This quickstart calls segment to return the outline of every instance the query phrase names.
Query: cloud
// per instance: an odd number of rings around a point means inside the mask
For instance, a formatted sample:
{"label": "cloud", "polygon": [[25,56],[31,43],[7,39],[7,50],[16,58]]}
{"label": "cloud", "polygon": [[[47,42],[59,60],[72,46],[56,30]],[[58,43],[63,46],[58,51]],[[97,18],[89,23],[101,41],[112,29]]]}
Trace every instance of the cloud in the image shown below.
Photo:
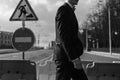
{"label": "cloud", "polygon": [[64,1],[58,0],[59,1],[53,0],[30,0],[31,4],[33,4],[35,6],[42,6],[42,5],[46,7],[46,9],[50,12],[56,9],[56,7],[60,6],[63,2]]}
{"label": "cloud", "polygon": [[94,4],[94,3],[98,1],[99,0],[81,0],[78,2],[83,3],[86,5],[84,6],[89,5]]}
{"label": "cloud", "polygon": [[87,5],[88,4],[91,4],[92,0],[86,0]]}
{"label": "cloud", "polygon": [[29,0],[31,3],[32,4],[36,5],[45,4],[45,5],[49,3],[48,2],[47,0]]}
{"label": "cloud", "polygon": [[10,16],[11,12],[11,10],[8,5],[4,4],[0,4],[0,18],[3,20],[9,19],[7,18]]}
{"label": "cloud", "polygon": [[48,11],[50,11],[50,12],[54,10],[61,5],[62,5],[63,2],[62,1],[58,1],[54,3],[49,3],[47,6]]}
{"label": "cloud", "polygon": [[11,16],[13,11],[17,5],[18,4],[18,0],[0,0],[0,18],[1,20],[5,20],[9,21],[10,16]]}

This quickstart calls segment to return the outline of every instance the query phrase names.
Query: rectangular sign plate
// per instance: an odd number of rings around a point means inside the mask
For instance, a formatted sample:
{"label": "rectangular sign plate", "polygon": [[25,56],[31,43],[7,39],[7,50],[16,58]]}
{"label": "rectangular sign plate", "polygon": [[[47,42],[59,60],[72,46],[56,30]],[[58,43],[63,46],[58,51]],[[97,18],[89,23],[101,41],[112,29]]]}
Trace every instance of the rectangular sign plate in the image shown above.
{"label": "rectangular sign plate", "polygon": [[30,37],[16,37],[15,40],[16,43],[31,43],[32,42],[32,38]]}

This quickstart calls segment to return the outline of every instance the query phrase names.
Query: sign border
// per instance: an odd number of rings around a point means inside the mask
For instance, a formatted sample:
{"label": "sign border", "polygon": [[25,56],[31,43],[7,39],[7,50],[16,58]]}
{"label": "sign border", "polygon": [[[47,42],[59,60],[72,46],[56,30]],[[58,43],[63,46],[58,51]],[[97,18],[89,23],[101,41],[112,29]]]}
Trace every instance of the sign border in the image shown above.
{"label": "sign border", "polygon": [[[38,19],[38,18],[32,8],[28,1],[29,0],[25,0],[26,2],[26,3],[30,9],[33,14],[35,18],[36,19],[25,19],[25,21],[37,21]],[[22,19],[13,19],[13,17],[17,11],[18,8],[23,1],[24,0],[21,0],[17,6],[13,14],[12,15],[9,20],[12,21],[22,21]]]}
{"label": "sign border", "polygon": [[36,38],[35,40],[35,35],[32,30],[28,28],[24,28],[25,29],[29,30],[33,35],[33,41],[34,39],[32,46],[25,50],[21,50],[17,48],[16,47],[13,42],[13,38],[15,34],[15,32],[21,29],[23,29],[23,28],[19,28],[13,33],[12,40],[12,44],[13,48],[19,51],[20,51],[24,52],[29,50],[34,46],[35,42]]}

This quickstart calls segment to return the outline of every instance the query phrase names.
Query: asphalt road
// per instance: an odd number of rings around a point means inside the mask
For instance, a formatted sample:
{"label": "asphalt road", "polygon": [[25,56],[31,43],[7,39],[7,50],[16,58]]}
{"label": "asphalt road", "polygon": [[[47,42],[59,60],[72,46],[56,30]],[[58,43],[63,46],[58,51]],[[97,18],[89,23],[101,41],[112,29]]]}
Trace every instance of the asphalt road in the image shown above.
{"label": "asphalt road", "polygon": [[[36,61],[36,62],[41,60],[52,55],[53,54],[53,50],[45,49],[47,50],[43,50],[29,51],[25,52],[25,59],[27,60]],[[96,55],[92,54],[84,53],[81,57],[82,60],[87,60],[87,61],[91,60],[89,61],[102,62],[110,62],[111,63],[113,61],[119,61],[120,59],[116,58],[114,58],[102,56],[102,54],[100,55]],[[22,52],[18,52],[16,53],[2,54],[0,54],[0,60],[22,60],[23,59],[22,56],[23,55]],[[10,51],[12,52],[11,49]]]}
{"label": "asphalt road", "polygon": [[[45,49],[47,50],[42,50],[30,51],[26,51],[25,54],[25,60],[29,60],[37,62],[38,61],[45,58],[50,56],[51,54],[52,56],[53,51],[51,50],[49,50]],[[23,52],[18,52],[16,53],[2,54],[0,54],[0,60],[22,60],[23,58]]]}

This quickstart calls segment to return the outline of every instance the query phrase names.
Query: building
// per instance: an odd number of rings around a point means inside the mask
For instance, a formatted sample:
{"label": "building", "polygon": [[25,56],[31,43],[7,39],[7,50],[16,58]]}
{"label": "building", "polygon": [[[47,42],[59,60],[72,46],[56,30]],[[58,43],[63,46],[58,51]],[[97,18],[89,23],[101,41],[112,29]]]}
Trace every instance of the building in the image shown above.
{"label": "building", "polygon": [[53,49],[55,45],[55,41],[51,41],[49,44],[49,48]]}
{"label": "building", "polygon": [[0,48],[12,48],[12,39],[13,33],[12,32],[0,31]]}

